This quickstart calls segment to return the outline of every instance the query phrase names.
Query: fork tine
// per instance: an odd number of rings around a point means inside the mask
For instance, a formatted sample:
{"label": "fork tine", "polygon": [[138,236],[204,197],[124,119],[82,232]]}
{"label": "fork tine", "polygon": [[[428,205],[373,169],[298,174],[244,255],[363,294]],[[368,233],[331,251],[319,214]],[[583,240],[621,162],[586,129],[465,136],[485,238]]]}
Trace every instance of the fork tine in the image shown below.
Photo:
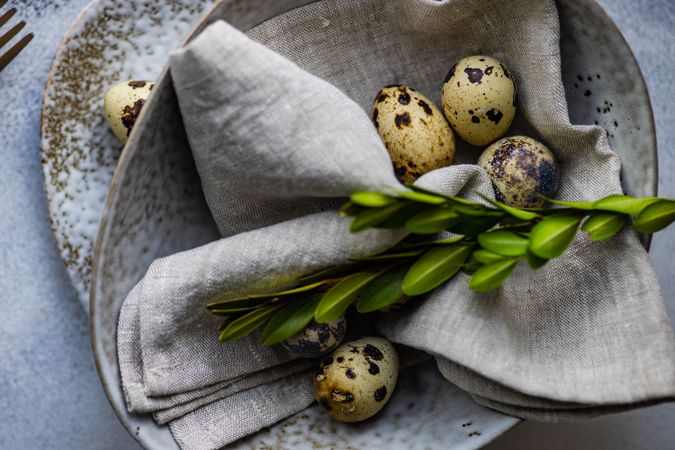
{"label": "fork tine", "polygon": [[33,33],[29,33],[29,34],[25,36],[7,51],[7,52],[0,56],[0,72],[12,61],[34,37]]}
{"label": "fork tine", "polygon": [[21,31],[26,24],[24,20],[13,27],[6,33],[4,35],[0,36],[0,48],[1,48],[6,44],[20,31]]}
{"label": "fork tine", "polygon": [[[16,8],[12,8],[0,17],[0,26],[2,26],[6,23],[13,17],[16,12]],[[2,2],[7,0],[0,0],[0,9],[3,5]]]}

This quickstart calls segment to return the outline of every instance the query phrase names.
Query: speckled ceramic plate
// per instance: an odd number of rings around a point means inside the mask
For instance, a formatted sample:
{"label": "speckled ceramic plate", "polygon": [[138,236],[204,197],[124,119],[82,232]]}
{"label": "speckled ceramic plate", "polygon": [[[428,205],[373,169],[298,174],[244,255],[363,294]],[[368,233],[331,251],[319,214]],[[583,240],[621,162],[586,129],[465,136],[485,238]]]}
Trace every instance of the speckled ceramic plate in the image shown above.
{"label": "speckled ceramic plate", "polygon": [[[131,433],[147,448],[163,449],[176,447],[168,428],[156,425],[149,416],[132,415],[127,412],[120,383],[116,349],[116,321],[123,300],[154,259],[217,239],[218,234],[204,199],[182,124],[170,76],[165,72],[161,76],[130,137],[126,152],[122,154],[106,203],[97,242],[90,296],[90,325],[95,358],[104,388],[119,418]],[[634,58],[618,30],[598,5],[590,0],[559,0],[562,29],[561,43],[564,81],[572,123],[585,124],[598,123],[607,129],[610,143],[624,161],[623,184],[628,193],[636,195],[654,195],[656,190],[656,146],[652,116],[646,89]],[[438,376],[431,365],[427,370],[415,370],[403,375],[400,386],[385,412],[372,422],[358,426],[338,424],[325,418],[314,406],[270,428],[234,445],[241,448],[478,448],[516,424],[517,420],[480,407],[467,396]],[[192,32],[193,36],[214,20],[225,19],[244,31],[269,18],[313,0],[220,0]]]}
{"label": "speckled ceramic plate", "polygon": [[104,202],[112,176],[123,147],[108,129],[103,112],[103,95],[112,84],[129,79],[153,80],[158,77],[171,51],[179,45],[180,41],[205,8],[212,4],[213,0],[95,0],[83,11],[70,28],[59,48],[48,78],[42,113],[41,130],[41,157],[52,228],[69,274],[83,304],[87,305],[92,253]]}

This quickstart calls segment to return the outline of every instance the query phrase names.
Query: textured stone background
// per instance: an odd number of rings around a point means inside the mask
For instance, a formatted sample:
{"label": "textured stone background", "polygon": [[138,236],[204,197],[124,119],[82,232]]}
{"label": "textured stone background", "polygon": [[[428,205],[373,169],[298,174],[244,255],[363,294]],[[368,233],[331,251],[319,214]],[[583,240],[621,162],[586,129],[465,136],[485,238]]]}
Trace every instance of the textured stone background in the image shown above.
{"label": "textured stone background", "polygon": [[[56,47],[68,26],[89,0],[10,0],[37,36],[22,55],[0,74],[0,189],[0,423],[0,449],[62,449],[66,448],[109,449],[138,448],[117,421],[102,392],[91,355],[86,317],[69,282],[53,240],[48,222],[39,155],[39,115],[42,92]],[[646,77],[656,117],[659,148],[660,195],[675,197],[675,153],[675,84],[673,76],[675,69],[675,2],[671,0],[599,0],[621,29],[634,51]],[[603,449],[675,449],[675,405],[669,404],[578,423],[561,425],[525,423],[490,445],[490,450],[543,448],[552,449],[586,448]],[[675,227],[654,237],[651,254],[667,301],[671,319],[675,319]]]}

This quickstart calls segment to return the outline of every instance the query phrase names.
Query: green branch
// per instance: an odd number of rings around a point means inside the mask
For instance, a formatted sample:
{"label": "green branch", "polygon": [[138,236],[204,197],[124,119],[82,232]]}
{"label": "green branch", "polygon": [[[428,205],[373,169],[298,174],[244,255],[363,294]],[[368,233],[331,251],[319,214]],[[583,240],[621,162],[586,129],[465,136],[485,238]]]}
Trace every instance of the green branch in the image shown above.
{"label": "green branch", "polygon": [[[358,192],[340,210],[340,215],[353,217],[349,230],[356,233],[371,228],[406,228],[411,234],[395,247],[379,254],[357,259],[347,265],[325,269],[301,278],[293,289],[280,292],[220,300],[206,305],[210,312],[224,317],[219,332],[220,341],[227,342],[238,339],[265,325],[261,340],[265,344],[270,345],[283,341],[300,331],[312,321],[327,322],[339,317],[354,303],[359,313],[368,313],[389,308],[411,298],[422,296],[442,285],[462,271],[470,275],[469,287],[478,293],[498,288],[506,281],[520,261],[524,260],[533,270],[562,255],[571,244],[580,228],[594,241],[606,240],[616,235],[630,222],[637,231],[652,234],[667,227],[675,220],[675,199],[637,198],[621,195],[612,195],[594,202],[572,202],[546,199],[560,208],[546,209],[520,209],[486,198],[486,205],[411,187],[410,191],[392,195],[375,192]],[[433,237],[443,232],[453,233],[454,237],[441,239]]]}

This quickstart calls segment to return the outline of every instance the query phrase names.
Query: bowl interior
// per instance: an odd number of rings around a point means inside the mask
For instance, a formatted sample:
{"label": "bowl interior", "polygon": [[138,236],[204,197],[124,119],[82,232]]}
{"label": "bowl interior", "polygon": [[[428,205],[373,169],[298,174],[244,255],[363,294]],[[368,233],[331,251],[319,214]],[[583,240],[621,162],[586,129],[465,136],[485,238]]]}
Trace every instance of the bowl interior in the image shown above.
{"label": "bowl interior", "polygon": [[121,80],[135,79],[154,80],[160,73],[171,51],[179,45],[183,36],[212,2],[208,0],[168,0],[166,8],[158,8],[155,0],[135,0],[122,2],[115,0],[93,0],[71,25],[58,50],[49,74],[43,101],[41,120],[41,157],[50,221],[66,269],[83,305],[87,308],[92,256],[101,214],[110,183],[123,146],[110,132],[103,114],[103,92]]}
{"label": "bowl interior", "polygon": [[[164,71],[145,106],[116,171],[106,203],[95,254],[93,276],[90,292],[90,326],[96,362],[106,392],[119,418],[131,433],[147,448],[174,448],[175,444],[167,427],[159,427],[148,417],[127,414],[119,378],[116,348],[116,321],[123,300],[154,259],[203,244],[219,237],[203,197],[198,177],[184,132],[170,75]],[[561,45],[564,83],[572,122],[580,124],[599,124],[607,129],[611,145],[624,161],[623,182],[626,193],[636,195],[654,195],[656,183],[656,147],[651,110],[645,86],[634,58],[618,30],[598,5],[589,0],[562,0],[558,2],[562,28]],[[469,419],[483,428],[482,438],[467,440],[468,433],[457,427],[464,439],[456,443],[473,449],[512,426],[517,420],[481,408],[443,380],[430,379],[422,383],[412,382],[406,389],[413,395],[419,392],[419,384],[442,383],[443,394],[453,398],[453,408],[427,408],[414,412],[417,423],[437,423],[439,428],[425,431],[437,435],[439,446],[455,433],[454,428],[434,420],[439,414],[453,424]],[[223,19],[245,31],[278,14],[311,2],[307,0],[222,0],[200,21],[191,35],[196,35],[213,21]],[[314,433],[302,435],[319,448],[335,446],[337,441],[328,439],[330,425],[309,411],[298,426],[304,426],[317,420]],[[272,445],[266,440],[276,433],[274,428],[250,439],[261,439],[258,444]],[[374,432],[373,428],[363,428],[346,440]],[[405,433],[416,433],[415,428],[403,428]]]}

